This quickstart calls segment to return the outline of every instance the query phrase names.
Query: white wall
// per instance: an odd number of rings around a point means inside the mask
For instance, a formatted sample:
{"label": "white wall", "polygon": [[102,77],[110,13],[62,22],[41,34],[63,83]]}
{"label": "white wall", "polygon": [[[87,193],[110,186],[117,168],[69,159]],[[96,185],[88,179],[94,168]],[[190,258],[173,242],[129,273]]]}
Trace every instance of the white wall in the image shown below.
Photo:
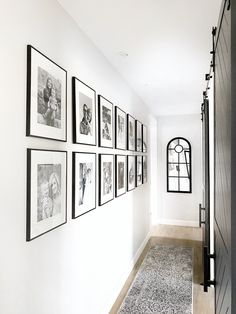
{"label": "white wall", "polygon": [[151,150],[151,154],[149,154],[151,167],[151,171],[149,176],[150,188],[150,195],[151,199],[150,208],[151,212],[150,215],[151,224],[155,225],[158,219],[159,206],[158,201],[158,188],[157,190],[158,182],[158,154],[157,156],[158,151],[158,147],[157,126],[157,119],[153,117],[150,120],[149,133],[149,137],[150,141],[149,146]]}
{"label": "white wall", "polygon": [[[26,0],[16,1],[1,1],[0,20],[0,67],[1,71],[0,80],[1,91],[0,110],[1,158],[0,169],[1,176],[0,263],[0,312],[6,314],[95,314],[108,312],[123,284],[149,233],[150,217],[150,182],[75,220],[71,220],[71,163],[72,151],[93,151],[111,153],[116,151],[72,144],[71,77],[75,75],[107,98],[144,123],[149,127],[150,118],[147,108],[76,25],[55,0]],[[67,224],[28,243],[25,242],[26,224],[26,148],[59,149],[68,151],[68,220]],[[31,44],[68,71],[68,142],[64,143],[48,140],[25,137],[26,103],[26,44]],[[153,165],[149,165],[150,173]],[[153,153],[150,148],[149,155]]]}
{"label": "white wall", "polygon": [[[156,191],[157,195],[157,204],[156,215],[153,214],[153,223],[154,225],[158,223],[178,225],[189,226],[198,226],[198,204],[201,203],[202,197],[201,192],[202,186],[201,175],[202,177],[201,162],[201,127],[200,114],[198,115],[188,115],[168,116],[158,117],[157,122],[157,133],[158,137],[157,146],[157,187]],[[175,137],[184,137],[191,143],[192,151],[192,194],[184,193],[167,193],[166,164],[166,147],[169,141]]]}

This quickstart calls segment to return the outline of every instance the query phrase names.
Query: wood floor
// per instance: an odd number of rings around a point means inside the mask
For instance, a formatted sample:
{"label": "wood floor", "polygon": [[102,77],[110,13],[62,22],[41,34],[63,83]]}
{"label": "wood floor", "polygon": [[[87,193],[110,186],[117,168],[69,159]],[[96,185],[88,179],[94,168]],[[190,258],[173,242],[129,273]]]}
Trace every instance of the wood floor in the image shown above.
{"label": "wood floor", "polygon": [[200,284],[202,281],[202,252],[201,248],[202,244],[201,239],[202,238],[201,229],[197,228],[169,226],[159,225],[153,229],[152,235],[140,257],[128,278],[110,312],[110,314],[116,314],[121,305],[138,270],[150,247],[157,244],[171,244],[176,246],[191,247],[194,249],[193,277],[193,314],[214,314],[214,288],[210,288],[208,293],[203,293],[203,288]]}

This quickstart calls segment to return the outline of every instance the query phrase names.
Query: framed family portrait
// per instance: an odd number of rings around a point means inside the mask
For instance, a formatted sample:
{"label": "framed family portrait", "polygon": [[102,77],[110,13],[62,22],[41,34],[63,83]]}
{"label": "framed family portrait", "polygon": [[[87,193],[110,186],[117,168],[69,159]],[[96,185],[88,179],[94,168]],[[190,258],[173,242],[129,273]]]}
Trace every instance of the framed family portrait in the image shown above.
{"label": "framed family portrait", "polygon": [[147,156],[143,156],[142,162],[143,164],[143,183],[147,183]]}
{"label": "framed family portrait", "polygon": [[26,240],[30,241],[66,223],[67,219],[67,212],[66,208],[67,200],[67,152],[61,151],[55,151],[31,149],[27,149],[27,233]]}
{"label": "framed family portrait", "polygon": [[127,157],[124,155],[116,155],[115,158],[115,193],[116,197],[118,197],[126,193],[126,186],[127,180],[126,178],[127,174],[126,165],[126,161]]}
{"label": "framed family portrait", "polygon": [[41,137],[61,141],[66,141],[67,137],[67,72],[61,67],[34,48],[28,44],[27,49],[27,108],[26,131],[27,136]]}
{"label": "framed family portrait", "polygon": [[136,156],[136,185],[137,187],[141,185],[142,185],[143,181],[143,163],[142,156],[138,155],[140,156]]}
{"label": "framed family portrait", "polygon": [[100,147],[113,148],[113,104],[102,96],[100,95],[99,94],[98,99],[99,125],[99,145]]}
{"label": "framed family portrait", "polygon": [[99,204],[100,206],[110,201],[114,198],[114,155],[108,154],[100,154],[99,157],[99,181],[100,179],[99,186]]}
{"label": "framed family portrait", "polygon": [[127,191],[131,191],[131,190],[135,189],[136,183],[136,156],[130,155],[128,155],[127,158]]}
{"label": "framed family portrait", "polygon": [[127,117],[127,149],[131,151],[135,151],[135,120],[132,116],[128,114]]}
{"label": "framed family portrait", "polygon": [[96,153],[83,153],[73,152],[72,157],[72,217],[73,219],[78,217],[96,208]]}
{"label": "framed family portrait", "polygon": [[127,128],[126,117],[126,113],[117,106],[115,108],[115,148],[118,149],[122,150],[126,150],[127,137],[126,126]]}
{"label": "framed family portrait", "polygon": [[147,151],[147,127],[144,125],[142,125],[142,134],[143,148],[143,152],[146,153]]}
{"label": "framed family portrait", "polygon": [[96,145],[96,92],[90,87],[75,77],[72,77],[72,91],[73,113],[73,141],[74,143],[90,145]]}
{"label": "framed family portrait", "polygon": [[143,151],[142,136],[142,126],[141,121],[140,123],[137,119],[135,122],[136,138],[135,145],[136,143],[135,147],[137,152],[141,152]]}

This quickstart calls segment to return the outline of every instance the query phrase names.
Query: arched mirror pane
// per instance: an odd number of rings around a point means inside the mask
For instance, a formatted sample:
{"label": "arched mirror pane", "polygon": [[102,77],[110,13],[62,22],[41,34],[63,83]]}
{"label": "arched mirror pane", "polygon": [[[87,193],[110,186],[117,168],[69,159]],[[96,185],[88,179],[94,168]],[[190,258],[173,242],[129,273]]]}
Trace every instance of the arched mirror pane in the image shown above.
{"label": "arched mirror pane", "polygon": [[170,141],[167,146],[167,191],[170,192],[191,193],[191,146],[188,140],[178,137],[180,138],[175,138]]}

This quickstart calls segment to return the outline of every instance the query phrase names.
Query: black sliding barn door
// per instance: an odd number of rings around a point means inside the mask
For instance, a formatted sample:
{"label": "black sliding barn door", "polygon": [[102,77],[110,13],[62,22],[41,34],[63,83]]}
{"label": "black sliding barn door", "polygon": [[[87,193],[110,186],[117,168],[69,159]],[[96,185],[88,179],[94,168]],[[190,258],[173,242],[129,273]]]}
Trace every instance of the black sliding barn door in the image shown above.
{"label": "black sliding barn door", "polygon": [[[203,283],[204,287],[204,291],[207,292],[210,280],[210,221],[210,179],[209,156],[209,103],[207,98],[204,98],[204,101],[202,105],[202,149],[203,171],[203,204],[199,207],[200,213],[200,222],[203,221],[201,225],[203,229],[203,263],[204,279]],[[202,215],[204,211],[204,218],[203,220]]]}
{"label": "black sliding barn door", "polygon": [[218,26],[215,45],[215,215],[214,219],[215,239],[215,251],[216,255],[215,266],[215,278],[216,282],[215,297],[215,310],[217,314],[225,314],[236,313],[236,308],[231,307],[234,290],[231,285],[232,268],[231,267],[231,246],[232,242],[231,235],[231,211],[235,210],[231,203],[231,193],[232,189],[231,182],[231,163],[232,149],[231,118],[231,18],[230,1],[224,1],[220,23]]}

